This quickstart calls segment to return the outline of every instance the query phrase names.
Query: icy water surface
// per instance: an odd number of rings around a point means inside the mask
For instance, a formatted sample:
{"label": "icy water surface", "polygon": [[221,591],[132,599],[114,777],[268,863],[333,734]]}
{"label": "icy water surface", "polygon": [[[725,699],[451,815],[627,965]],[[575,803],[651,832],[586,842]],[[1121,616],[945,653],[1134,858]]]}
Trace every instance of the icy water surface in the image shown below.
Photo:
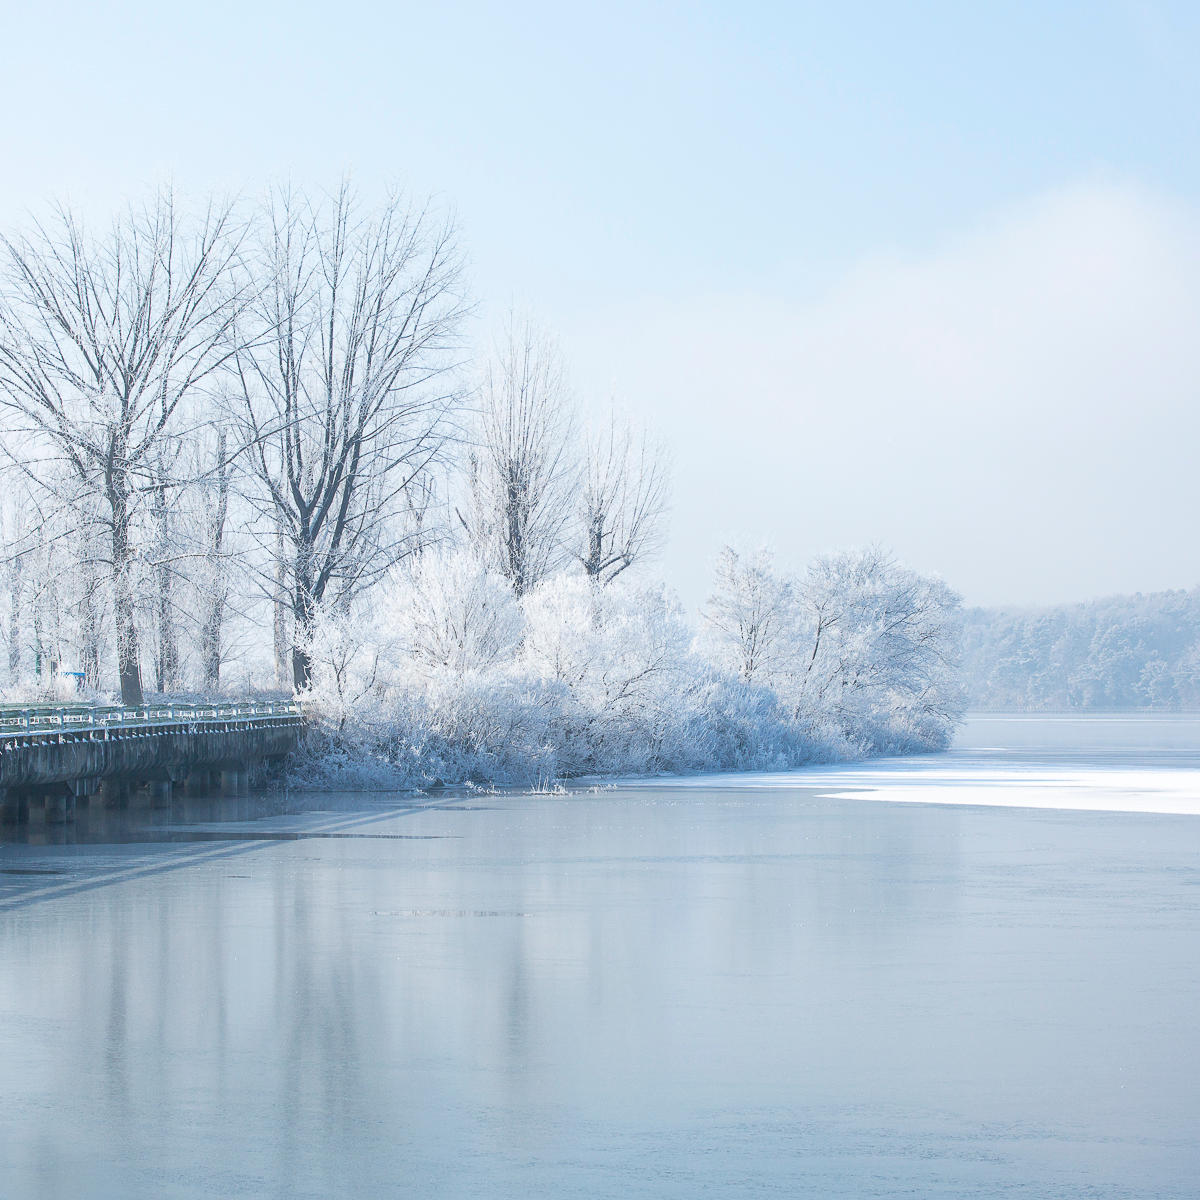
{"label": "icy water surface", "polygon": [[306,812],[285,804],[90,816],[72,844],[52,844],[36,825],[25,842],[0,846],[0,1197],[735,1197],[1197,1197],[1200,1186],[1200,816],[957,802],[1028,786],[1031,802],[1094,795],[1097,808],[1141,807],[1165,789],[1173,805],[1200,798],[1200,721],[1036,722],[974,721],[951,756],[793,774],[630,786],[569,797],[324,798]]}

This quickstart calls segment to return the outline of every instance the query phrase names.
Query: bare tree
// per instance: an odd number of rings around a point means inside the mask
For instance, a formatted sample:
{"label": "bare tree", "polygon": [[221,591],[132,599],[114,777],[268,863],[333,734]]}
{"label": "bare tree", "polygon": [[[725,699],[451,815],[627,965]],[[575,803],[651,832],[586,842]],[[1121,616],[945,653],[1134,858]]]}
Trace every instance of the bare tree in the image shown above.
{"label": "bare tree", "polygon": [[458,396],[453,385],[454,357],[465,306],[461,291],[461,261],[453,223],[394,194],[374,214],[365,214],[347,185],[327,201],[313,204],[287,191],[272,197],[260,222],[261,243],[255,265],[264,283],[251,330],[237,355],[238,396],[235,410],[247,452],[241,461],[254,485],[249,491],[263,521],[263,540],[281,539],[290,594],[293,684],[298,690],[307,687],[312,670],[308,644],[319,605],[344,602],[419,545],[419,538],[403,518],[408,494],[432,468],[448,443]]}
{"label": "bare tree", "polygon": [[635,563],[649,557],[660,549],[668,501],[668,473],[664,448],[645,433],[636,434],[629,421],[620,421],[613,413],[606,425],[585,438],[582,486],[577,516],[581,527],[576,555],[589,578],[606,584]]}
{"label": "bare tree", "polygon": [[115,625],[116,655],[122,699],[131,705],[142,702],[134,571],[136,554],[135,525],[142,502],[156,488],[151,469],[160,447],[180,423],[183,407],[230,357],[234,326],[244,298],[232,275],[240,238],[229,206],[213,205],[195,221],[181,215],[170,192],[162,192],[146,206],[123,213],[104,237],[93,237],[69,210],[60,208],[49,223],[36,223],[28,236],[0,239],[6,269],[0,301],[0,398],[19,425],[66,467],[82,494],[102,500]]}
{"label": "bare tree", "polygon": [[573,455],[574,422],[559,353],[544,333],[510,315],[506,330],[489,363],[483,380],[477,446],[469,459],[467,511],[459,510],[459,519],[480,551],[509,579],[518,597],[523,595],[563,560],[566,529],[571,516],[577,471]]}

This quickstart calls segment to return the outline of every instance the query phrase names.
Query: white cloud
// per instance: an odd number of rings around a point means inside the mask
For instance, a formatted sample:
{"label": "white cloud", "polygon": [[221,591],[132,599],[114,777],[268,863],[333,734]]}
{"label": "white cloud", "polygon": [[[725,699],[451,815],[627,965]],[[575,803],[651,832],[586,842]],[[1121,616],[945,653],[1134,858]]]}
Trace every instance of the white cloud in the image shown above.
{"label": "white cloud", "polygon": [[709,563],[722,538],[768,539],[796,562],[828,547],[881,539],[921,569],[938,570],[975,602],[1045,601],[1200,583],[1200,550],[1193,532],[1200,496],[1195,457],[1200,431],[1200,214],[1141,189],[1104,183],[1078,186],[1040,197],[924,254],[880,257],[859,264],[825,295],[810,304],[733,295],[646,302],[589,314],[565,338],[586,388],[606,394],[611,386],[658,425],[674,445],[678,473],[672,543],[665,569],[692,601],[702,596]]}

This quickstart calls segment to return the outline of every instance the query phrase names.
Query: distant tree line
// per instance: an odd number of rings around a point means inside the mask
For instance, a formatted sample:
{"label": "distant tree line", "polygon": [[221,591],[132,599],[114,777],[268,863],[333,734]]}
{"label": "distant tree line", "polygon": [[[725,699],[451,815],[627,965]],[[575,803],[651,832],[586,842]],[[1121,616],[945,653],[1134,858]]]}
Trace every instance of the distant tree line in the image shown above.
{"label": "distant tree line", "polygon": [[1143,709],[1167,711],[1200,709],[1200,589],[1110,597],[1086,603],[1027,609],[965,609],[963,659],[970,707],[983,710],[1048,711]]}

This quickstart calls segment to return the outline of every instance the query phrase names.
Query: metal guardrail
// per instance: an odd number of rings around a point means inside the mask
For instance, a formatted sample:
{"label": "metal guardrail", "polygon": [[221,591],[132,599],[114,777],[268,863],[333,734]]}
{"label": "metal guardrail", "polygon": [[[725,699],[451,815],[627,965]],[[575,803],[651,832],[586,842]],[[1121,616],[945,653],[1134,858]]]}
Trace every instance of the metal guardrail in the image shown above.
{"label": "metal guardrail", "polygon": [[284,701],[250,701],[208,704],[153,704],[138,706],[39,705],[23,707],[0,705],[0,738],[26,736],[32,734],[109,732],[130,729],[148,729],[170,725],[220,723],[235,721],[274,720],[302,715],[302,706],[297,700]]}

